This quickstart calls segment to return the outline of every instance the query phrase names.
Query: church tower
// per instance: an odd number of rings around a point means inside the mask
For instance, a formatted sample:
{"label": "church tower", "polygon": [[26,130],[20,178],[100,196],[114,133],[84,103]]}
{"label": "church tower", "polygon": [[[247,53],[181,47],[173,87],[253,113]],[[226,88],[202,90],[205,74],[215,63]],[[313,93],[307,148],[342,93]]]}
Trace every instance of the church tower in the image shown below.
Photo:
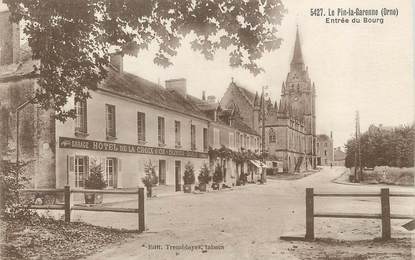
{"label": "church tower", "polygon": [[296,116],[304,120],[305,144],[305,151],[307,162],[314,167],[316,164],[316,122],[315,100],[316,96],[314,83],[312,83],[308,73],[308,69],[305,65],[302,51],[299,31],[297,26],[293,55],[290,65],[290,71],[287,75],[286,81],[283,83],[284,87],[282,88],[281,99],[282,103],[288,105],[295,112]]}

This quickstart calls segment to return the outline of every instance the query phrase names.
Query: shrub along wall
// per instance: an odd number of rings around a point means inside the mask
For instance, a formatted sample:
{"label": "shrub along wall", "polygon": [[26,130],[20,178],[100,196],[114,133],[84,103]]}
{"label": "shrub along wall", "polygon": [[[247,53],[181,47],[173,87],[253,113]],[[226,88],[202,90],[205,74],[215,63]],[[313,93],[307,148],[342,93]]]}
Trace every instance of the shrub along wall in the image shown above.
{"label": "shrub along wall", "polygon": [[415,167],[409,168],[402,168],[383,166],[378,166],[371,170],[363,170],[362,178],[362,182],[376,184],[380,183],[384,184],[403,185],[414,186]]}

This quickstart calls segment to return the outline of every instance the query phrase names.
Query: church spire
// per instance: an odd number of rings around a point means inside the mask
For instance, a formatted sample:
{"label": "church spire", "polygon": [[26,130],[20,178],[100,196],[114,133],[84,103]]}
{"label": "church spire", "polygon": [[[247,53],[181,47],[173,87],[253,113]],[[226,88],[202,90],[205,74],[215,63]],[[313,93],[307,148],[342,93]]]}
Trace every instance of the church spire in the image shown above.
{"label": "church spire", "polygon": [[304,70],[304,62],[301,48],[301,44],[300,39],[298,26],[297,24],[296,37],[295,41],[293,57],[291,63],[291,70],[296,69]]}

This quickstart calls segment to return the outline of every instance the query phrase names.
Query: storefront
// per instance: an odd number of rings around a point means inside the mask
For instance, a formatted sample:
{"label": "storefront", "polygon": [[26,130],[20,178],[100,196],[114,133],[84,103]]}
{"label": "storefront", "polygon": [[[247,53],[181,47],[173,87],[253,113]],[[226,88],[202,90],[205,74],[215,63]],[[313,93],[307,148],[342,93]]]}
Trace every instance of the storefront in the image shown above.
{"label": "storefront", "polygon": [[123,188],[136,187],[142,185],[141,179],[144,175],[144,169],[146,164],[150,162],[156,167],[156,171],[161,185],[180,185],[185,164],[189,162],[194,166],[196,170],[200,168],[203,163],[207,163],[208,156],[207,153],[192,151],[126,144],[63,137],[59,137],[59,149],[57,159],[57,165],[59,165],[59,172],[56,186],[61,187],[68,184],[74,187],[84,187],[84,181],[88,173],[88,169],[93,165],[100,165],[104,172],[103,176],[108,188]]}

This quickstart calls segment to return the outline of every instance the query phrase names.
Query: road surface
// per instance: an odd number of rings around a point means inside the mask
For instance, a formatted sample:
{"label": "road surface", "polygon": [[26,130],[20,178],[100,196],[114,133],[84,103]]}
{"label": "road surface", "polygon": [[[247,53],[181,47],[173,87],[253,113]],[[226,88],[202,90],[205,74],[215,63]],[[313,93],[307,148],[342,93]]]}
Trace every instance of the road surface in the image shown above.
{"label": "road surface", "polygon": [[[311,244],[303,244],[305,251],[299,252],[293,242],[280,241],[279,236],[286,234],[294,234],[303,235],[305,231],[305,188],[312,187],[317,191],[328,192],[362,192],[379,191],[379,186],[373,185],[356,186],[333,183],[332,180],[344,173],[344,167],[332,168],[324,168],[319,172],[298,180],[269,180],[266,185],[248,185],[229,191],[213,192],[201,194],[180,194],[176,196],[154,198],[146,201],[146,222],[149,230],[129,241],[109,247],[87,259],[234,259],[306,259],[308,255],[307,250],[324,251],[324,246],[319,249]],[[359,241],[366,241],[380,236],[380,220],[328,219],[319,219],[315,221],[316,237],[350,240],[357,240],[353,247],[364,246]],[[357,212],[380,213],[380,198],[316,198],[315,211]],[[89,215],[84,212],[75,217],[95,224],[128,228],[136,228],[137,218],[132,214],[109,213],[98,217],[93,214]],[[392,213],[414,213],[409,199],[392,198],[391,203]],[[408,236],[400,226],[406,221],[393,221],[392,237]],[[392,191],[414,191],[410,188],[399,187],[390,187]],[[137,202],[125,202],[118,206],[133,207]],[[401,247],[397,246],[390,249],[400,256]],[[380,254],[375,244],[373,254]],[[324,258],[326,252],[317,252]]]}

